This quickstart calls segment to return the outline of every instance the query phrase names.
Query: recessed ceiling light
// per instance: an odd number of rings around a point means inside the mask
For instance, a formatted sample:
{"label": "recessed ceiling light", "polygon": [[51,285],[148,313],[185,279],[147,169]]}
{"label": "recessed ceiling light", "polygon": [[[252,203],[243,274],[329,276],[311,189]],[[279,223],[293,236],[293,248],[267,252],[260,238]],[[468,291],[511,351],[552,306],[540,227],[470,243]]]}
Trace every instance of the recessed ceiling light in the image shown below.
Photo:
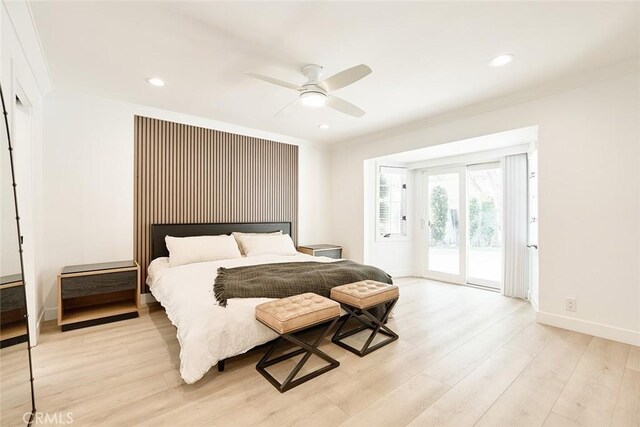
{"label": "recessed ceiling light", "polygon": [[329,125],[325,123],[322,123],[318,125],[318,129],[319,128],[323,130],[325,130],[329,128]]}
{"label": "recessed ceiling light", "polygon": [[490,64],[490,65],[494,67],[498,67],[506,65],[513,61],[514,55],[510,54],[503,54],[491,59]]}
{"label": "recessed ceiling light", "polygon": [[146,81],[150,84],[157,87],[161,87],[165,86],[165,82],[161,79],[157,77],[151,77],[146,79]]}

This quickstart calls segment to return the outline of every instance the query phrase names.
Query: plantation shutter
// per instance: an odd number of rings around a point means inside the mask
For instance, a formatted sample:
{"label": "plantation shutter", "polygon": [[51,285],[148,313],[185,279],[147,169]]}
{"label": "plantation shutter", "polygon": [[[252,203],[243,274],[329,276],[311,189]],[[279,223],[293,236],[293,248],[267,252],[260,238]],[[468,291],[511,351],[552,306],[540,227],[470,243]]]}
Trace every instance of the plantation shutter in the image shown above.
{"label": "plantation shutter", "polygon": [[407,230],[407,171],[405,168],[381,166],[379,170],[378,191],[378,235],[387,238],[394,236],[406,236]]}

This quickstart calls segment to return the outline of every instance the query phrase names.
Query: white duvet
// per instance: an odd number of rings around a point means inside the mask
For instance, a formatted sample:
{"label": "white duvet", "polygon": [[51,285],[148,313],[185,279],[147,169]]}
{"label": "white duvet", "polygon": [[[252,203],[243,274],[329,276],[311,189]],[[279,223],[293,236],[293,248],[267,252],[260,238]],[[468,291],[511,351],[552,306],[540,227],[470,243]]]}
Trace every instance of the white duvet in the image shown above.
{"label": "white duvet", "polygon": [[229,299],[227,307],[220,307],[214,297],[213,287],[218,268],[288,262],[332,262],[337,260],[324,257],[314,257],[303,253],[290,256],[264,255],[170,267],[168,258],[156,258],[149,266],[147,282],[154,297],[165,309],[170,320],[177,329],[177,337],[180,344],[180,370],[183,380],[187,383],[194,383],[219,361],[245,352],[256,346],[267,342],[277,337],[276,333],[255,319],[255,305],[271,300],[267,298],[257,298]]}

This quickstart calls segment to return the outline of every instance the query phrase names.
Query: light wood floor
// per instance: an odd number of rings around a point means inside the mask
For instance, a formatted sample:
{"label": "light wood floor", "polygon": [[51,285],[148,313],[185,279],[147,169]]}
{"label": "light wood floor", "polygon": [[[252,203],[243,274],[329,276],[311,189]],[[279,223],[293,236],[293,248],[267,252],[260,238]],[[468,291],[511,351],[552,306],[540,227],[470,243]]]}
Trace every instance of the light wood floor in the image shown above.
{"label": "light wood floor", "polygon": [[[405,425],[496,426],[640,426],[640,348],[534,323],[534,312],[527,303],[487,291],[419,279],[401,279],[401,297],[390,326],[400,334],[400,340],[361,359],[326,340],[321,348],[342,362],[340,367],[282,395],[254,370],[261,353],[254,353],[228,362],[226,371],[220,374],[214,369],[195,385],[183,384],[179,375],[179,348],[174,329],[161,309],[152,307],[137,319],[62,333],[54,325],[46,325],[34,353],[37,405],[40,412],[72,412],[75,425],[127,426],[132,425],[208,425],[401,426]],[[282,376],[288,365],[275,372]]]}

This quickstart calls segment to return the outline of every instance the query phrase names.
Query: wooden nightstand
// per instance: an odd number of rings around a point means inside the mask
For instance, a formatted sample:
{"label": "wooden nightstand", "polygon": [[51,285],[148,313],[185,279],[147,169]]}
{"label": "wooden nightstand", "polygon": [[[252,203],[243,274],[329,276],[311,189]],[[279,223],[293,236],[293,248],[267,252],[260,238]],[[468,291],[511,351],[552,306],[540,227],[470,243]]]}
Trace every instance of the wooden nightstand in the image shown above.
{"label": "wooden nightstand", "polygon": [[340,259],[342,256],[342,247],[337,245],[323,244],[318,244],[316,245],[303,245],[298,247],[297,249],[299,252],[315,256],[323,256],[331,258]]}
{"label": "wooden nightstand", "polygon": [[24,287],[21,274],[0,277],[0,348],[2,348],[27,341],[26,306]]}
{"label": "wooden nightstand", "polygon": [[70,266],[64,267],[58,276],[58,324],[64,331],[116,321],[138,317],[140,290],[140,270],[138,264],[134,261],[115,262]]}

